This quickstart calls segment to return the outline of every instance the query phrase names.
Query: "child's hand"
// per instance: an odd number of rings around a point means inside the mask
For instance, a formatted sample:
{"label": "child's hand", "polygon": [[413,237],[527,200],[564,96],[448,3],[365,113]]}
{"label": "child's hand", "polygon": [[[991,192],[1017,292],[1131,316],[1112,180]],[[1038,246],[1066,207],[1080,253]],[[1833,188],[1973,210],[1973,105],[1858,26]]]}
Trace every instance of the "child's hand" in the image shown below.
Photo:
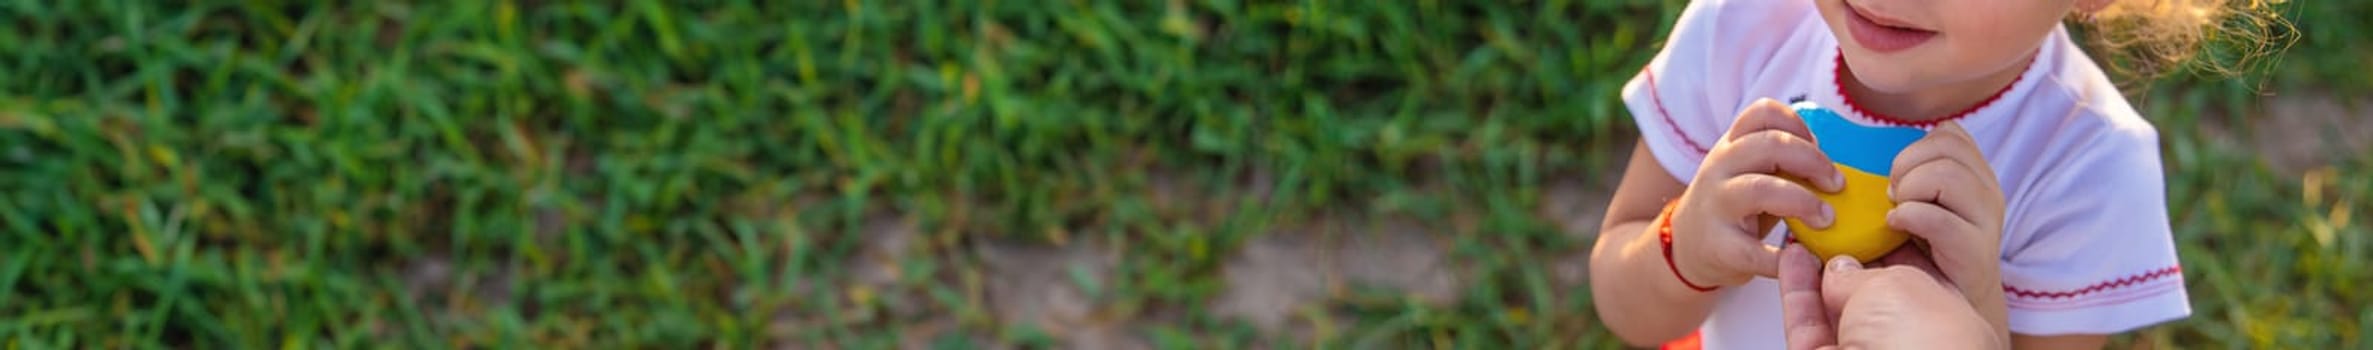
{"label": "child's hand", "polygon": [[2007,320],[2000,279],[2000,241],[2006,201],[1994,172],[1983,157],[1974,140],[1958,123],[1946,122],[1934,127],[1927,136],[1906,148],[1895,160],[1892,169],[1890,196],[1897,206],[1887,215],[1887,225],[1926,241],[1926,256],[1896,257],[1910,248],[1881,260],[1887,261],[1924,260],[1913,264],[1928,263],[1952,286],[1959,290],[1999,330],[2006,330]]}
{"label": "child's hand", "polygon": [[1727,286],[1745,283],[1756,276],[1777,276],[1777,248],[1760,243],[1778,216],[1799,218],[1813,227],[1828,227],[1834,219],[1834,211],[1811,191],[1788,178],[1804,179],[1824,192],[1838,191],[1845,179],[1819,149],[1806,126],[1788,107],[1777,101],[1763,98],[1741,112],[1727,133],[1709,152],[1701,167],[1677,204],[1672,215],[1673,262],[1686,281],[1702,285]]}

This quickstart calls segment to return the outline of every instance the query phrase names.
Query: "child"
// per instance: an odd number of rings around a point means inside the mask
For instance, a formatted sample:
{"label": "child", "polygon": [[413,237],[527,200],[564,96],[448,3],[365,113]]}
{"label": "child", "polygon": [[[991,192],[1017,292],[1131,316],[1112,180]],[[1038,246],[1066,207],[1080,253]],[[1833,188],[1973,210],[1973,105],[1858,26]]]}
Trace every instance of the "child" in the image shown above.
{"label": "child", "polygon": [[1607,328],[1633,345],[1648,346],[1686,339],[1714,349],[1782,347],[1780,296],[1773,281],[1785,230],[1776,218],[1799,218],[1812,227],[1828,227],[1835,214],[1814,193],[1837,191],[1843,181],[1799,119],[1777,99],[1802,98],[1831,108],[1860,124],[1924,127],[1929,134],[1896,156],[1886,224],[1916,239],[1874,264],[1912,264],[1928,269],[1986,319],[2001,342],[2020,348],[2099,348],[2109,335],[2184,317],[2190,313],[2169,226],[2156,133],[2060,24],[2065,15],[2120,26],[2094,26],[2107,40],[2112,49],[2140,47],[2153,68],[2179,59],[2228,14],[2221,0],[1694,0],[1683,13],[1659,55],[1622,92],[1643,135],[1609,210],[1590,264],[1594,302]]}

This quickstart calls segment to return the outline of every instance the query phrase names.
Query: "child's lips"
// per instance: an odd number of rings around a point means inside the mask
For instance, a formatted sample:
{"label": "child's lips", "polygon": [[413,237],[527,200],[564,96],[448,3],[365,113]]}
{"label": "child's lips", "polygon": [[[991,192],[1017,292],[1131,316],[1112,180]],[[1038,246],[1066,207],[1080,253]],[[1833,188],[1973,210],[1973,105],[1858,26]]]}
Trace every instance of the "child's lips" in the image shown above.
{"label": "child's lips", "polygon": [[1905,50],[1923,44],[1935,36],[1938,32],[1904,25],[1902,21],[1867,14],[1863,9],[1847,4],[1849,10],[1847,14],[1851,36],[1865,48],[1882,53]]}
{"label": "child's lips", "polygon": [[1846,3],[1846,7],[1853,13],[1875,24],[1886,27],[1901,29],[1921,31],[1934,31],[1910,23],[1906,21],[1876,13],[1850,3]]}

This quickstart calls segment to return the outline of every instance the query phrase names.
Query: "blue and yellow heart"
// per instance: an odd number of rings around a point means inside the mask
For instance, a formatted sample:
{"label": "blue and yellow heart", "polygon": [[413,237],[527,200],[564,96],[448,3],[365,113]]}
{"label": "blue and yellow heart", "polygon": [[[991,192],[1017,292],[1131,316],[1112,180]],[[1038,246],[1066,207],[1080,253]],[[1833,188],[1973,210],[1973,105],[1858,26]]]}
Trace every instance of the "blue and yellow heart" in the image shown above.
{"label": "blue and yellow heart", "polygon": [[1825,261],[1837,255],[1848,255],[1864,262],[1870,262],[1892,251],[1907,241],[1908,235],[1888,227],[1885,218],[1894,205],[1887,193],[1890,186],[1890,170],[1897,154],[1927,134],[1925,130],[1907,127],[1869,126],[1858,124],[1812,102],[1797,102],[1791,106],[1813,134],[1822,152],[1827,155],[1846,180],[1845,188],[1835,193],[1815,193],[1835,209],[1835,219],[1830,227],[1813,230],[1794,218],[1785,220],[1796,240]]}

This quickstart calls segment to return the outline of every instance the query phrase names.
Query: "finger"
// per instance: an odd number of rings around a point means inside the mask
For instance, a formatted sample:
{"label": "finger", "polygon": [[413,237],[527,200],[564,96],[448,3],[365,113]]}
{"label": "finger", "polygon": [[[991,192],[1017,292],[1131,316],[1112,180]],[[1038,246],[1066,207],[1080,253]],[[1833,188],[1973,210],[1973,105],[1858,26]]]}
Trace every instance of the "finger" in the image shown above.
{"label": "finger", "polygon": [[1809,139],[1775,130],[1766,130],[1749,133],[1730,140],[1730,144],[1719,148],[1708,159],[1724,159],[1717,162],[1710,162],[1708,168],[1701,171],[1720,177],[1748,173],[1784,175],[1802,179],[1824,192],[1833,192],[1843,187],[1843,176],[1814,142]]}
{"label": "finger", "polygon": [[1976,222],[1978,217],[1987,217],[1979,211],[1993,210],[1987,204],[1995,201],[1993,197],[1999,195],[1986,193],[1993,187],[1979,182],[1984,180],[1971,169],[1957,161],[1941,158],[1933,158],[1928,161],[1912,166],[1903,173],[1895,173],[1890,190],[1891,200],[1897,203],[1922,202],[1935,203],[1970,222]]}
{"label": "finger", "polygon": [[1822,346],[1835,344],[1836,333],[1828,316],[1819,288],[1821,281],[1821,261],[1800,245],[1790,244],[1780,254],[1779,280],[1784,318],[1785,339],[1789,349],[1813,349]]}
{"label": "finger", "polygon": [[1785,104],[1769,98],[1757,100],[1741,111],[1739,116],[1730,129],[1723,137],[1725,141],[1754,132],[1769,130],[1777,130],[1813,141],[1815,138],[1797,114]]}
{"label": "finger", "polygon": [[1821,290],[1826,311],[1832,320],[1842,315],[1842,309],[1856,292],[1866,283],[1869,275],[1862,273],[1865,269],[1861,263],[1850,256],[1838,256],[1831,259],[1826,263],[1822,281]]}
{"label": "finger", "polygon": [[1732,199],[1723,201],[1723,205],[1730,205],[1733,213],[1758,214],[1797,218],[1813,228],[1826,228],[1834,221],[1835,210],[1808,189],[1796,183],[1776,176],[1764,174],[1748,174],[1735,177],[1718,185],[1720,190]]}
{"label": "finger", "polygon": [[1765,244],[1753,239],[1725,239],[1712,242],[1711,252],[1717,253],[1711,260],[1717,265],[1732,271],[1745,271],[1759,277],[1778,278],[1780,248]]}
{"label": "finger", "polygon": [[[1916,141],[1897,154],[1890,166],[1890,173],[1899,178],[1910,172],[1913,167],[1938,160],[1949,160],[1967,169],[1992,169],[1983,166],[1986,162],[1976,145],[1957,126],[1932,129],[1928,135]],[[1982,175],[1987,181],[1993,181],[1992,173]],[[1998,184],[1987,182],[1981,184],[1993,187]]]}
{"label": "finger", "polygon": [[1883,256],[1876,260],[1877,264],[1884,266],[1909,266],[1931,271],[1936,271],[1935,265],[1929,257],[1929,253],[1924,247],[1924,241],[1915,239]]}
{"label": "finger", "polygon": [[[1946,151],[1947,155],[1966,164],[1975,165],[1982,165],[1988,163],[1983,154],[1983,150],[1972,135],[1957,121],[1946,121],[1936,125],[1931,131],[1932,134],[1939,134],[1950,140],[1954,147],[1949,147]],[[1983,173],[1988,181],[1995,180],[1991,171]]]}
{"label": "finger", "polygon": [[1876,260],[1876,263],[1882,266],[1908,266],[1924,271],[1941,280],[1945,278],[1941,270],[1929,256],[1929,252],[1925,247],[1925,241],[1914,239],[1912,244],[1906,244]]}
{"label": "finger", "polygon": [[1976,266],[1998,263],[1996,253],[1999,243],[1981,235],[1979,228],[1935,205],[1924,202],[1913,202],[1900,205],[1889,213],[1887,220],[1889,226],[1915,237],[1914,241],[1925,242],[1925,247],[1963,247],[1956,250],[1944,250],[1928,249],[1919,263],[1913,266],[1928,271],[1941,281],[1958,288],[1958,282],[1970,276],[1958,276],[1953,272],[1943,270],[1939,266]]}
{"label": "finger", "polygon": [[1806,291],[1818,292],[1822,266],[1821,260],[1814,256],[1805,248],[1799,244],[1788,244],[1781,252],[1779,256],[1779,272],[1780,290],[1784,296],[1791,292]]}
{"label": "finger", "polygon": [[1886,220],[1888,226],[1925,241],[1932,246],[1955,247],[1979,244],[1992,244],[1975,236],[1979,231],[1978,226],[1968,221],[1944,208],[1929,202],[1906,202],[1889,211]]}

